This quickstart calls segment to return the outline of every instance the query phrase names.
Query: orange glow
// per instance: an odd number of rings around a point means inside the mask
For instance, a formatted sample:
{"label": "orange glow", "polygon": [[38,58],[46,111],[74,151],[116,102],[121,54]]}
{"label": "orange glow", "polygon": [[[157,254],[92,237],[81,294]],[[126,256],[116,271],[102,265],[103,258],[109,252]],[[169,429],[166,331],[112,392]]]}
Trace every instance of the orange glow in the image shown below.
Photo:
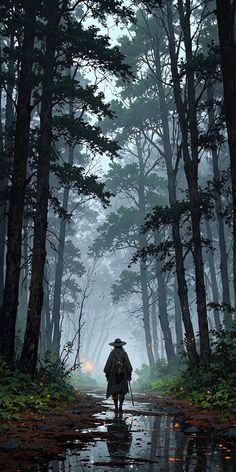
{"label": "orange glow", "polygon": [[227,460],[232,459],[232,457],[230,456],[225,456],[226,461]]}
{"label": "orange glow", "polygon": [[180,461],[180,459],[172,457],[170,457],[169,456],[168,461]]}
{"label": "orange glow", "polygon": [[94,370],[95,366],[92,361],[84,359],[83,361],[82,359],[82,367],[84,371],[90,371]]}

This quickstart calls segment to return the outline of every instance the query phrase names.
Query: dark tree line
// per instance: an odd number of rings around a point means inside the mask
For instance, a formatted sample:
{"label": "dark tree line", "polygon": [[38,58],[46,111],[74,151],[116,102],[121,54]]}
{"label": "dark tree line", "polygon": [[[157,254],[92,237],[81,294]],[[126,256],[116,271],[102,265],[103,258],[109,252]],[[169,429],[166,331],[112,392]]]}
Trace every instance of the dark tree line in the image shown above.
{"label": "dark tree line", "polygon": [[[75,220],[75,208],[85,212],[87,220],[92,217],[98,233],[96,241],[91,241],[89,255],[91,259],[106,256],[107,266],[119,256],[124,266],[117,277],[117,270],[112,271],[111,295],[115,304],[129,300],[134,313],[138,312],[144,333],[147,356],[152,369],[160,355],[159,345],[162,341],[168,363],[175,362],[180,346],[184,343],[190,371],[211,359],[210,329],[231,331],[235,320],[236,271],[235,92],[235,72],[236,56],[234,40],[235,2],[207,1],[196,4],[189,0],[172,0],[131,2],[128,9],[120,0],[88,2],[67,0],[22,1],[1,2],[0,11],[0,168],[1,172],[0,229],[0,354],[13,369],[17,366],[34,377],[39,355],[49,351],[59,358],[62,342],[62,328],[65,313],[73,318],[80,295],[80,306],[75,333],[77,341],[76,359],[79,360],[84,303],[90,293],[90,283],[82,290],[77,279],[86,272],[74,242],[82,226],[82,217]],[[103,32],[111,18],[125,23],[128,33],[119,39],[119,47],[111,45],[111,39]],[[97,157],[106,155],[114,159],[102,181],[89,168]],[[99,84],[111,78],[116,81],[117,100],[108,104]],[[90,213],[85,203],[93,199],[105,207],[111,205],[101,225],[96,208]],[[100,325],[104,327],[109,316],[104,312]],[[22,330],[18,340],[18,325]]]}
{"label": "dark tree line", "polygon": [[[47,231],[48,227],[48,208],[50,200],[57,201],[57,196],[52,195],[50,187],[50,177],[56,170],[57,174],[66,173],[67,185],[73,185],[73,181],[77,181],[77,193],[95,195],[105,206],[108,202],[108,195],[95,176],[86,177],[83,173],[83,167],[79,162],[75,165],[70,160],[65,168],[59,156],[62,147],[68,144],[72,153],[75,146],[85,146],[95,153],[115,155],[118,148],[116,143],[103,136],[99,127],[90,123],[91,116],[95,114],[99,119],[105,116],[112,117],[112,113],[96,85],[84,84],[79,75],[88,67],[103,74],[113,73],[119,75],[124,79],[130,75],[129,69],[117,47],[111,47],[109,37],[101,34],[98,27],[85,25],[86,18],[91,17],[104,23],[106,15],[113,14],[118,18],[128,14],[119,1],[109,2],[92,2],[86,3],[54,0],[42,2],[6,2],[1,4],[1,96],[6,110],[9,99],[13,105],[10,127],[6,115],[2,117],[2,128],[1,141],[2,145],[1,164],[3,174],[1,207],[3,228],[1,246],[5,246],[5,231],[7,236],[6,257],[6,265],[1,312],[1,353],[10,366],[15,366],[15,336],[22,257],[22,247],[23,225],[26,218],[26,201],[30,198],[31,214],[33,229],[31,255],[29,293],[26,328],[22,350],[18,364],[20,369],[27,372],[33,377],[36,369],[41,317],[43,302]],[[62,211],[66,214],[65,202],[56,201],[59,209],[64,204]],[[4,269],[4,256],[2,253],[1,273]],[[55,323],[53,337],[58,337]],[[11,134],[10,150],[8,133]],[[72,102],[75,108],[69,107]]]}
{"label": "dark tree line", "polygon": [[[143,7],[137,12],[135,25],[130,28],[130,34],[120,40],[121,46],[133,68],[136,78],[135,82],[122,88],[120,96],[112,105],[118,117],[106,127],[119,141],[124,153],[124,164],[119,167],[112,166],[108,176],[108,189],[113,184],[113,190],[127,197],[124,204],[107,218],[107,222],[100,228],[98,241],[94,243],[94,251],[117,251],[133,247],[133,261],[140,263],[140,270],[135,277],[133,273],[125,272],[115,284],[114,300],[118,302],[133,295],[139,281],[139,290],[142,295],[142,304],[140,308],[143,318],[148,358],[151,367],[156,356],[153,352],[157,334],[154,325],[151,329],[151,313],[156,306],[168,361],[175,358],[172,335],[184,324],[184,338],[190,371],[202,363],[207,363],[211,359],[210,330],[223,328],[230,331],[233,326],[235,297],[233,293],[231,255],[231,230],[232,203],[228,171],[234,167],[227,157],[227,108],[224,102],[221,83],[224,64],[220,53],[222,46],[219,42],[217,23],[224,13],[215,10],[213,1],[196,6],[191,1],[168,1],[163,2],[143,2]],[[156,178],[154,197],[142,173],[142,160]],[[167,191],[165,195],[168,200],[163,204],[162,190],[157,178],[165,175]],[[131,216],[129,205],[143,208],[142,216]],[[174,322],[169,312],[173,297],[175,308]],[[135,240],[140,234],[141,242],[133,244],[135,223],[137,233]],[[172,286],[172,300],[166,295]],[[234,6],[229,12],[233,23]],[[231,49],[231,68],[234,55]],[[220,281],[216,276],[219,267]],[[182,319],[179,325],[178,310]],[[145,273],[146,285],[142,283]],[[176,334],[175,345],[179,345]],[[223,87],[234,89],[228,84]],[[126,213],[126,227],[123,221]],[[155,270],[150,270],[154,263]]]}

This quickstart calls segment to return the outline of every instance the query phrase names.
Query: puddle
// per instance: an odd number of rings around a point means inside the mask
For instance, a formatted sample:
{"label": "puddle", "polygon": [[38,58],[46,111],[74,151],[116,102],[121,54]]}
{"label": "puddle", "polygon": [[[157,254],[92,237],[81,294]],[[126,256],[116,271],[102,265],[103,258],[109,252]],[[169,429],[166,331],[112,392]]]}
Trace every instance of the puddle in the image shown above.
{"label": "puddle", "polygon": [[[112,401],[103,401],[104,407],[111,408],[95,416],[95,428],[79,431],[85,434],[85,441],[78,439],[68,445],[69,449],[60,457],[49,462],[39,462],[26,468],[17,467],[14,471],[25,472],[85,472],[89,471],[100,472],[118,472],[126,470],[136,472],[217,472],[236,472],[236,445],[227,441],[223,441],[208,432],[202,432],[193,427],[187,428],[182,424],[181,419],[167,413],[147,403],[133,405],[127,400],[124,405],[124,412],[122,416],[115,416],[112,410]],[[86,439],[87,433],[92,433],[92,438]]]}
{"label": "puddle", "polygon": [[[133,407],[130,402],[126,401],[123,416],[115,416],[112,411],[106,411],[94,416],[104,422],[96,428],[82,431],[86,433],[98,433],[93,441],[83,446],[83,450],[68,450],[63,461],[52,461],[49,466],[53,472],[78,472],[82,471],[109,472],[113,470],[117,472],[126,470],[136,472],[148,471],[153,472],[157,471],[172,472],[211,472],[215,471],[230,472],[236,472],[236,446],[227,442],[223,442],[208,433],[194,432],[194,428],[190,428],[188,433],[184,432],[181,425],[174,416],[166,414],[147,403]],[[112,401],[104,401],[104,406],[112,408]],[[137,415],[137,410],[141,411]]]}

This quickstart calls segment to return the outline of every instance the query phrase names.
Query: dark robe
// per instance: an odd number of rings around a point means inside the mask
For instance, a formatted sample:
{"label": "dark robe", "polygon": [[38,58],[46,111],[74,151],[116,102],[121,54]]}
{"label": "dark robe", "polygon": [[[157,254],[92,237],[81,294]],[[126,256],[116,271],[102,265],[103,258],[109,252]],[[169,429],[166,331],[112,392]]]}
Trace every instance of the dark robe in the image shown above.
{"label": "dark robe", "polygon": [[[107,390],[106,397],[107,398],[113,394],[120,393],[124,395],[129,392],[128,384],[128,380],[131,376],[132,371],[132,367],[127,354],[122,347],[120,348],[114,348],[111,352],[104,367],[104,371],[108,380]],[[116,359],[120,357],[124,358],[124,373],[120,376],[116,374]]]}

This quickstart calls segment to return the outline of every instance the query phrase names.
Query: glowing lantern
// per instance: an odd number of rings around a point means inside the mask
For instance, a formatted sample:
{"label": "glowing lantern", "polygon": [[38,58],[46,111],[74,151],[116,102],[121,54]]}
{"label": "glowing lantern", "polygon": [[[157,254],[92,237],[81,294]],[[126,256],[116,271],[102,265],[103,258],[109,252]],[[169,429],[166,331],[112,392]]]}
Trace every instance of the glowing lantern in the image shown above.
{"label": "glowing lantern", "polygon": [[88,360],[87,361],[86,359],[82,361],[82,367],[84,371],[89,372],[87,371],[92,371],[95,367],[95,366],[92,361]]}

